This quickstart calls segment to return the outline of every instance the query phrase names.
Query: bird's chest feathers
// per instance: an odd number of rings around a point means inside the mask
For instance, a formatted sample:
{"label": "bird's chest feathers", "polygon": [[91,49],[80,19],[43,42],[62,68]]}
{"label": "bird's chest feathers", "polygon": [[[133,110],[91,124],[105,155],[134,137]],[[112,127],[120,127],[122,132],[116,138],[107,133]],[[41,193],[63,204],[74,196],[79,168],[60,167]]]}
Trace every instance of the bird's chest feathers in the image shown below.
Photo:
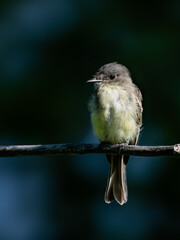
{"label": "bird's chest feathers", "polygon": [[128,102],[128,97],[127,92],[123,89],[118,89],[110,87],[104,87],[104,89],[102,89],[100,94],[99,97],[99,102],[100,106],[104,112],[104,116],[105,118],[109,118],[110,117],[110,113],[112,113],[112,111],[118,113],[118,112],[122,112],[126,110],[127,100]]}
{"label": "bird's chest feathers", "polygon": [[[94,121],[94,130],[101,140],[102,141],[108,141],[114,143],[119,143],[127,141],[133,138],[136,131],[136,122],[134,117],[136,108],[133,99],[129,98],[129,93],[124,89],[119,86],[118,87],[104,85],[102,89],[99,89],[99,93],[97,93],[98,101],[98,107],[96,112],[95,110]],[[93,123],[93,118],[92,121]]]}
{"label": "bird's chest feathers", "polygon": [[120,121],[132,114],[133,106],[132,101],[130,101],[128,92],[124,89],[120,87],[108,86],[104,86],[100,91],[98,95],[99,101],[99,105],[100,111],[103,115],[104,120],[107,121],[115,119],[113,118],[118,118],[118,121]]}

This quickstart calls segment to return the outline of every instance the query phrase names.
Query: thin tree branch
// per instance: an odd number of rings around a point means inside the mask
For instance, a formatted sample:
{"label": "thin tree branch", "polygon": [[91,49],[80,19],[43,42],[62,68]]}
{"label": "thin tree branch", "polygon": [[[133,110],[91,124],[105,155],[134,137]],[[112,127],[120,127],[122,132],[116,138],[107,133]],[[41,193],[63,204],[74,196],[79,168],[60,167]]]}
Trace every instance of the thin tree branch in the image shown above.
{"label": "thin tree branch", "polygon": [[120,154],[136,156],[173,156],[180,157],[180,144],[173,145],[169,146],[137,146],[131,145],[115,144],[117,145],[105,144],[101,145],[97,144],[73,144],[61,144],[39,145],[20,145],[4,146],[0,146],[0,157],[11,157],[28,156],[39,155],[37,156],[52,155],[57,155],[80,154],[116,154]]}

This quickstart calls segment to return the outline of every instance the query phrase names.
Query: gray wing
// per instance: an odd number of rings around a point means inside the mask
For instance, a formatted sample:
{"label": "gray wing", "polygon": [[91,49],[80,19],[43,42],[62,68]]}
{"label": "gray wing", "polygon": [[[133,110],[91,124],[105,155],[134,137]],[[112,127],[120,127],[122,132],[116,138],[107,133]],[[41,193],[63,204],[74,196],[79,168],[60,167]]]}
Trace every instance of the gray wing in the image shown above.
{"label": "gray wing", "polygon": [[[138,87],[134,84],[133,83],[134,87],[134,93],[136,101],[137,107],[138,107],[137,109],[136,116],[137,114],[136,122],[139,127],[139,130],[137,134],[134,139],[130,142],[128,143],[131,145],[136,145],[138,140],[140,129],[140,128],[142,125],[142,114],[143,110],[142,103],[142,96],[141,92]],[[125,162],[129,161],[128,160],[128,157],[125,157]]]}
{"label": "gray wing", "polygon": [[138,87],[134,84],[135,97],[138,108],[137,115],[137,123],[140,127],[142,124],[142,114],[143,110],[142,103],[142,95]]}

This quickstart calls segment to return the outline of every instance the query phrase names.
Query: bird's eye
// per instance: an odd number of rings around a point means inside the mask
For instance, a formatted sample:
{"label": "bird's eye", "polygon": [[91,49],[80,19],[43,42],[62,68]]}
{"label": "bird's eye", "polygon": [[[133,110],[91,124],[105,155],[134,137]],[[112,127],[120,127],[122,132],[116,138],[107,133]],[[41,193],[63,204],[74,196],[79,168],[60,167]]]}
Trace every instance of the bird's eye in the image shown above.
{"label": "bird's eye", "polygon": [[110,80],[111,80],[115,79],[116,75],[111,75],[109,76]]}

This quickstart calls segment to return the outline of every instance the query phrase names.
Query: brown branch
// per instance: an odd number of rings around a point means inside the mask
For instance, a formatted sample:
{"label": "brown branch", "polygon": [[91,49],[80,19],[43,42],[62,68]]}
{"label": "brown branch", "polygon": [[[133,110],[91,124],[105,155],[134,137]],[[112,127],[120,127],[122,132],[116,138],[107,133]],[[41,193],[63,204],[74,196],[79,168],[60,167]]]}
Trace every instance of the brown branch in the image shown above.
{"label": "brown branch", "polygon": [[120,154],[136,156],[176,156],[180,157],[180,144],[173,145],[169,146],[139,146],[118,144],[114,145],[108,144],[104,145],[92,144],[52,144],[48,145],[20,145],[4,146],[0,146],[0,157],[11,157],[28,156],[39,155],[37,156],[52,155],[56,155],[79,154],[93,154],[91,153],[98,154]]}

